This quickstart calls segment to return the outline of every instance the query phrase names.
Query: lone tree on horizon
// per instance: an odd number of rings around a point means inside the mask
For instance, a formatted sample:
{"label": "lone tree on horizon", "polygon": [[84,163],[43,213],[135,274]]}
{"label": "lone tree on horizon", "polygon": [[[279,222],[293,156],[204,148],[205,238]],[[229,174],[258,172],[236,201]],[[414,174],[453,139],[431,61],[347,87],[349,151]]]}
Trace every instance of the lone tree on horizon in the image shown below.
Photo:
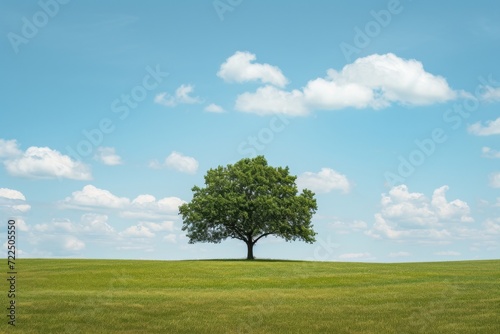
{"label": "lone tree on horizon", "polygon": [[205,187],[201,188],[197,186],[192,187],[193,197],[190,203],[185,203],[179,207],[179,212],[182,216],[183,222],[182,230],[187,231],[188,243],[204,242],[219,243],[228,238],[239,239],[247,244],[247,260],[254,260],[253,249],[254,245],[262,238],[272,235],[283,238],[287,241],[299,239],[312,244],[315,240],[311,218],[318,208],[312,191],[305,189],[298,195],[298,190],[295,182],[296,176],[290,175],[288,167],[270,167],[263,156],[258,156],[254,158],[244,158],[232,165],[222,166],[208,170],[205,176]]}

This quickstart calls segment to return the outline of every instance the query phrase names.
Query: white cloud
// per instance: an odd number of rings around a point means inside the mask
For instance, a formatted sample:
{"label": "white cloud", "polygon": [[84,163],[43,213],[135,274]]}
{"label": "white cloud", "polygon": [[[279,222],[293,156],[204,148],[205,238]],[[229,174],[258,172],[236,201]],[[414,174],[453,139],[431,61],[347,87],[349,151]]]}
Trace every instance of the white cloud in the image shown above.
{"label": "white cloud", "polygon": [[120,236],[126,237],[143,238],[153,238],[155,235],[151,232],[149,228],[143,225],[137,225],[135,226],[131,226],[126,229],[122,232],[121,231]]}
{"label": "white cloud", "polygon": [[492,149],[493,148],[487,147],[482,147],[482,156],[486,158],[489,158],[496,159],[500,158],[500,151]]}
{"label": "white cloud", "polygon": [[170,168],[174,169],[180,172],[191,174],[195,174],[198,168],[199,164],[195,158],[183,155],[184,154],[174,151],[165,159],[165,165]]}
{"label": "white cloud", "polygon": [[28,204],[26,204],[26,199],[24,195],[19,191],[7,188],[0,188],[0,208],[6,209],[8,211],[15,214],[21,212],[28,212],[32,207]]}
{"label": "white cloud", "polygon": [[483,223],[486,232],[489,234],[500,234],[500,218],[496,218],[498,219],[488,219]]}
{"label": "white cloud", "polygon": [[108,217],[107,215],[92,213],[87,213],[82,215],[79,222],[74,222],[67,219],[55,220],[49,223],[36,224],[33,229],[39,232],[64,233],[83,235],[95,235],[104,236],[102,235],[110,236],[115,233],[115,229],[108,224]]}
{"label": "white cloud", "polygon": [[283,87],[289,82],[278,67],[267,64],[252,63],[257,59],[255,55],[249,52],[237,51],[234,55],[230,56],[220,67],[217,76],[228,82],[238,82],[238,83],[250,81],[260,81],[265,84],[269,83],[279,87]]}
{"label": "white cloud", "polygon": [[366,230],[368,227],[367,223],[363,221],[359,220],[355,220],[351,222],[349,222],[335,221],[329,224],[330,227],[336,230],[336,233],[344,234],[348,234],[352,231],[357,232]]}
{"label": "white cloud", "polygon": [[489,185],[494,188],[500,188],[500,172],[496,172],[491,174],[490,173],[489,181]]}
{"label": "white cloud", "polygon": [[140,195],[135,198],[132,202],[132,204],[138,207],[144,207],[154,203],[155,201],[156,203],[156,199],[154,196],[147,194],[143,195]]}
{"label": "white cloud", "polygon": [[490,219],[486,220],[483,225],[485,229],[485,232],[490,235],[500,234],[500,218],[495,219],[497,220]]}
{"label": "white cloud", "polygon": [[30,230],[30,228],[27,224],[24,219],[18,217],[18,218],[15,219],[15,225],[17,230],[21,231],[26,232]]}
{"label": "white cloud", "polygon": [[326,77],[311,80],[300,90],[296,89],[290,92],[269,85],[258,89],[255,93],[243,93],[237,97],[235,109],[240,111],[256,113],[262,115],[279,113],[294,116],[306,115],[312,110],[316,109],[333,110],[347,108],[371,108],[378,109],[390,106],[394,103],[417,106],[444,102],[457,98],[460,94],[450,88],[447,82],[443,77],[434,75],[425,71],[422,63],[413,59],[407,60],[390,53],[382,55],[376,54],[357,59],[354,63],[348,64],[340,72],[329,68]]}
{"label": "white cloud", "polygon": [[147,222],[140,222],[140,225],[144,226],[151,230],[152,231],[156,232],[167,231],[173,231],[174,229],[174,222],[172,221],[165,221],[161,223]]}
{"label": "white cloud", "polygon": [[64,249],[68,250],[69,251],[77,251],[81,250],[85,248],[85,243],[77,238],[73,236],[69,236],[64,238]]}
{"label": "white cloud", "polygon": [[473,124],[468,127],[468,132],[474,135],[481,136],[497,135],[500,134],[500,117],[495,120],[491,121],[487,121],[485,125],[484,126],[479,122]]}
{"label": "white cloud", "polygon": [[158,205],[160,209],[161,210],[167,212],[176,212],[178,211],[178,207],[184,203],[186,202],[180,199],[181,198],[173,197],[167,197],[158,201]]}
{"label": "white cloud", "polygon": [[330,168],[322,168],[320,172],[316,173],[306,172],[298,176],[297,181],[298,188],[302,189],[306,188],[314,192],[321,193],[327,193],[331,191],[336,189],[341,190],[345,193],[349,192],[351,185],[349,181],[345,175],[341,174]]}
{"label": "white cloud", "polygon": [[127,198],[114,196],[110,191],[97,188],[92,185],[85,185],[81,191],[76,191],[72,193],[71,197],[67,197],[64,202],[67,206],[79,208],[93,207],[112,208],[117,209],[126,207],[131,201]]}
{"label": "white cloud", "polygon": [[[155,237],[155,233],[167,231],[171,233],[174,229],[174,223],[171,221],[165,221],[161,223],[147,222],[139,222],[139,224],[126,228],[126,229],[118,234],[122,237],[143,238],[151,238]],[[175,234],[174,239],[175,241]]]}
{"label": "white cloud", "polygon": [[496,87],[496,88],[489,86],[482,86],[481,89],[482,87],[485,91],[481,94],[481,99],[488,102],[493,102],[500,101],[500,87]]}
{"label": "white cloud", "polygon": [[206,106],[204,110],[208,112],[217,113],[222,113],[226,111],[220,106],[216,104],[212,103],[207,106]]}
{"label": "white cloud", "polygon": [[18,145],[16,140],[8,140],[0,139],[0,158],[9,158],[17,156],[22,154],[22,150],[19,150]]}
{"label": "white cloud", "polygon": [[148,164],[148,167],[152,169],[160,169],[164,167],[157,159],[153,159],[155,160],[151,160]]}
{"label": "white cloud", "polygon": [[130,207],[120,212],[120,215],[125,218],[142,219],[153,219],[155,220],[163,218],[170,215],[177,215],[179,206],[186,202],[176,197],[168,197],[157,200],[153,195],[140,195],[135,199],[133,200]]}
{"label": "white cloud", "polygon": [[308,114],[309,111],[304,102],[304,96],[302,92],[298,90],[294,90],[290,92],[285,91],[269,85],[258,88],[255,93],[244,93],[238,96],[235,105],[235,109],[239,111],[253,113],[260,115],[275,114],[281,114],[293,116],[300,116]]}
{"label": "white cloud", "polygon": [[407,60],[398,57],[391,53],[381,55],[375,54],[363,58],[359,58],[353,63],[345,66],[341,72],[329,71],[328,78],[342,85],[349,84],[356,84],[373,90],[373,100],[370,104],[374,107],[382,107],[387,105],[392,102],[397,102],[410,105],[425,105],[443,102],[456,98],[457,94],[448,85],[445,79],[440,76],[436,76],[425,71],[421,62],[413,59]]}
{"label": "white cloud", "polygon": [[[365,108],[374,102],[374,93],[372,89],[361,84],[353,82],[348,82],[336,81],[334,77],[339,75],[333,70],[329,70],[327,78],[319,78],[309,81],[307,85],[304,89],[304,95],[305,103],[311,108],[317,109],[334,110],[352,107],[357,108]],[[387,106],[387,103],[380,103],[377,107]]]}
{"label": "white cloud", "polygon": [[72,195],[64,199],[61,203],[65,207],[84,210],[97,209],[102,208],[116,210],[121,217],[135,219],[165,219],[168,215],[178,214],[178,207],[186,202],[176,197],[167,197],[157,200],[154,196],[147,194],[142,194],[131,200],[125,197],[119,197],[106,190],[97,188],[92,185],[85,185],[82,190],[73,192]]}
{"label": "white cloud", "polygon": [[450,188],[447,186],[442,186],[434,191],[431,203],[433,208],[436,215],[439,220],[454,220],[464,222],[473,222],[473,220],[470,216],[470,209],[467,203],[458,199],[448,202],[446,198],[446,193]]}
{"label": "white cloud", "polygon": [[204,102],[198,97],[194,97],[190,95],[194,90],[194,86],[182,84],[181,86],[176,89],[174,96],[170,96],[167,92],[158,93],[155,97],[154,102],[161,105],[169,107],[174,107],[180,104],[195,104]]}
{"label": "white cloud", "polygon": [[31,206],[27,204],[20,204],[16,205],[13,205],[12,208],[13,210],[21,212],[26,212],[30,210],[31,208]]}
{"label": "white cloud", "polygon": [[191,174],[195,174],[199,166],[198,162],[195,158],[183,155],[184,154],[174,151],[170,155],[165,158],[165,162],[162,164],[156,159],[149,162],[148,167],[152,169],[161,169],[166,167],[174,169],[180,172]]}
{"label": "white cloud", "polygon": [[101,235],[107,235],[115,233],[115,229],[107,223],[108,219],[108,216],[99,214],[91,213],[86,213],[81,218],[81,230],[85,232],[92,233],[97,233]]}
{"label": "white cloud", "polygon": [[[69,251],[73,252],[83,250],[89,244],[93,245],[98,244],[123,250],[132,250],[149,251],[154,250],[155,243],[165,240],[176,241],[176,237],[163,237],[172,233],[175,229],[173,221],[166,221],[156,222],[142,221],[134,225],[126,226],[120,231],[116,231],[108,222],[108,216],[94,213],[87,213],[82,215],[79,222],[74,222],[68,219],[61,219],[46,223],[35,225],[29,239],[31,244],[50,250],[49,255],[54,252],[67,255]],[[162,234],[162,239],[150,240],[156,237],[156,234]]]}
{"label": "white cloud", "polygon": [[14,176],[33,178],[63,178],[79,180],[87,180],[91,179],[91,174],[88,166],[80,162],[73,160],[69,157],[47,147],[33,147],[28,148],[22,155],[3,161],[8,173]]}
{"label": "white cloud", "polygon": [[7,188],[0,188],[0,197],[13,200],[20,200],[25,201],[26,199],[25,197],[20,191],[14,190]]}
{"label": "white cloud", "polygon": [[170,243],[177,243],[177,236],[174,234],[169,234],[164,237],[164,240]]}
{"label": "white cloud", "polygon": [[399,185],[391,189],[388,194],[382,194],[380,212],[375,214],[375,222],[371,230],[365,233],[375,238],[380,238],[385,237],[390,239],[409,238],[421,239],[423,238],[440,239],[449,238],[452,234],[442,226],[450,226],[449,223],[469,223],[474,221],[470,215],[470,209],[467,203],[458,199],[448,202],[445,195],[449,186],[443,186],[434,190],[432,197],[430,200],[423,194],[409,192],[406,185]]}
{"label": "white cloud", "polygon": [[103,164],[112,166],[114,165],[118,165],[122,164],[121,157],[115,153],[115,148],[111,147],[98,147],[97,150],[96,154],[94,157],[94,159],[103,163]]}

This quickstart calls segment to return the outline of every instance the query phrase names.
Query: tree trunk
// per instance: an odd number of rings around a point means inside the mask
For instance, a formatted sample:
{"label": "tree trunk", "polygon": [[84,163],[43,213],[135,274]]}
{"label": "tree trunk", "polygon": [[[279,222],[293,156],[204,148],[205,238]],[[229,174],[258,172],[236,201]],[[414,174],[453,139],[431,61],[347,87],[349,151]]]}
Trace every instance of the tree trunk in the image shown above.
{"label": "tree trunk", "polygon": [[247,260],[254,260],[253,252],[253,248],[254,244],[250,241],[248,241],[247,244]]}

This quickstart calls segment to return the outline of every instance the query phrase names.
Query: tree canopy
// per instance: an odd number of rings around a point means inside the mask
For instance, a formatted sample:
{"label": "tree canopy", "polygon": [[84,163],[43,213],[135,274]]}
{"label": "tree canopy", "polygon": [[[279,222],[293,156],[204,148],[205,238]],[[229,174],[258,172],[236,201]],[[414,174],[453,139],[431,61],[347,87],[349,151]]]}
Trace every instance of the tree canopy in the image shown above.
{"label": "tree canopy", "polygon": [[186,231],[190,243],[203,242],[219,243],[228,238],[239,239],[247,244],[247,259],[254,259],[253,246],[261,239],[270,235],[283,238],[287,241],[300,240],[310,243],[315,242],[313,227],[310,220],[317,209],[314,193],[305,188],[299,195],[295,182],[296,176],[290,175],[289,168],[275,167],[269,166],[266,160],[262,155],[254,158],[245,158],[233,164],[208,170],[205,176],[205,187],[192,187],[193,195],[191,202],[181,205],[179,210],[183,220],[182,230]]}

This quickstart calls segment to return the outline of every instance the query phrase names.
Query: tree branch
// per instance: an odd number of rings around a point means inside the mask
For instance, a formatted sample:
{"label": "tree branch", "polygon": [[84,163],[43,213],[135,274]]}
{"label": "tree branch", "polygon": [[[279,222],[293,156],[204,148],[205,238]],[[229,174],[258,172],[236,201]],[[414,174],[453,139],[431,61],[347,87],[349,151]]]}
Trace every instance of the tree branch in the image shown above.
{"label": "tree branch", "polygon": [[274,234],[274,232],[269,232],[271,233],[267,233],[263,234],[256,239],[254,240],[254,244],[255,243],[263,237]]}

